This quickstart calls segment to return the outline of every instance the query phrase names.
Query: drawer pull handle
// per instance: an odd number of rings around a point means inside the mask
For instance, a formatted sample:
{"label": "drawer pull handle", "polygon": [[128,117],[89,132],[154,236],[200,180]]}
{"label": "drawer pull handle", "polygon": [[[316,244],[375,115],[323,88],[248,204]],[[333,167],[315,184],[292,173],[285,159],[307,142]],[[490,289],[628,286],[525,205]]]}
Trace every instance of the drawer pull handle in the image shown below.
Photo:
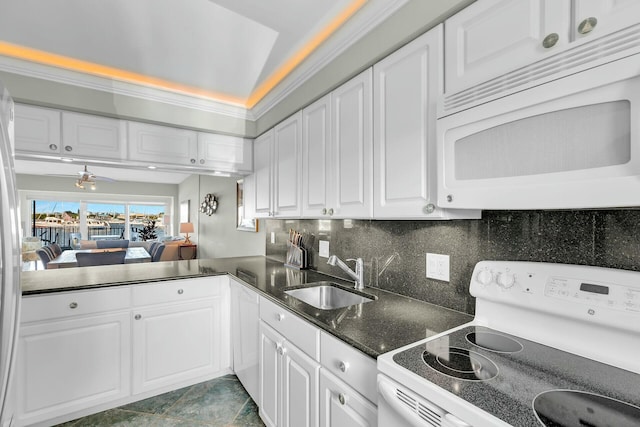
{"label": "drawer pull handle", "polygon": [[140,320],[142,316],[139,314],[137,314],[134,316],[135,320]]}
{"label": "drawer pull handle", "polygon": [[183,289],[178,289],[177,293],[180,295],[182,295],[184,293]]}
{"label": "drawer pull handle", "polygon": [[342,393],[341,392],[338,396],[338,399],[341,405],[344,405],[346,402],[346,398],[344,394]]}
{"label": "drawer pull handle", "polygon": [[285,317],[285,315],[281,313],[278,313],[277,316],[277,320],[279,321],[283,321]]}
{"label": "drawer pull handle", "polygon": [[349,367],[349,363],[342,361],[339,364],[339,368],[341,372],[345,373],[348,369]]}
{"label": "drawer pull handle", "polygon": [[78,303],[76,302],[71,302],[69,305],[70,308],[73,309],[77,308],[78,307]]}

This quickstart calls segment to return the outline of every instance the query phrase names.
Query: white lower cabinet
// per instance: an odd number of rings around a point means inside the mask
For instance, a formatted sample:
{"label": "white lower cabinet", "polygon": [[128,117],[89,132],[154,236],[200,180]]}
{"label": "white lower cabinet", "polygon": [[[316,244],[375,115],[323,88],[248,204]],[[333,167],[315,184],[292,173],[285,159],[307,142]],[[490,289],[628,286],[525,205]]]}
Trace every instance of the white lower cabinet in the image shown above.
{"label": "white lower cabinet", "polygon": [[259,297],[257,293],[246,286],[231,280],[231,338],[233,357],[233,370],[244,387],[255,402],[259,402]]}
{"label": "white lower cabinet", "polygon": [[354,389],[338,379],[324,368],[320,373],[320,427],[373,427],[377,426],[377,407],[375,406]]}
{"label": "white lower cabinet", "polygon": [[260,325],[261,346],[260,351],[261,371],[260,415],[267,426],[308,427],[318,426],[318,389],[320,364],[302,351],[261,320]]}
{"label": "white lower cabinet", "polygon": [[230,355],[229,284],[227,275],[71,292],[44,294],[23,298],[16,372],[17,406],[16,426],[33,425],[51,425],[196,383],[230,372]]}
{"label": "white lower cabinet", "polygon": [[260,415],[266,426],[321,426],[326,427],[377,426],[376,393],[376,361],[347,344],[320,330],[296,315],[266,299],[260,298]]}

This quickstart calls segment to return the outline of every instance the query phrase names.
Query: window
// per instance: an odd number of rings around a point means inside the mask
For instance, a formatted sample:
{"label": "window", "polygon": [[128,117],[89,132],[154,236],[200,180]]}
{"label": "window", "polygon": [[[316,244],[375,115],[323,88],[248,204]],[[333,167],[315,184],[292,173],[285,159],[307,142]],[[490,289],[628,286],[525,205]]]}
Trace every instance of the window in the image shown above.
{"label": "window", "polygon": [[[159,240],[172,234],[172,225],[168,220],[173,207],[173,197],[131,196],[131,200],[69,200],[69,195],[38,194],[26,196],[29,208],[29,224],[25,224],[25,235],[35,236],[47,243],[56,243],[64,247],[75,247],[81,239],[91,240],[106,239],[120,239],[139,240],[141,232],[145,226],[155,224],[154,233]],[[105,199],[114,198],[125,199],[125,196],[98,196]]]}

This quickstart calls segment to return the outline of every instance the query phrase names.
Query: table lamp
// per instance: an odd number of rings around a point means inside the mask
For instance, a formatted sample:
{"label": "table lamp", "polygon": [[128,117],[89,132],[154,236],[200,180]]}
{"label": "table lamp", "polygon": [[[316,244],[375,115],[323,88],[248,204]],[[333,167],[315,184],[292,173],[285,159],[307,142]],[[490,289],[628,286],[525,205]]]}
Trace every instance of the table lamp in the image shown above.
{"label": "table lamp", "polygon": [[193,223],[187,222],[185,223],[180,223],[179,231],[186,234],[184,244],[191,244],[189,233],[193,233],[194,232],[194,228]]}

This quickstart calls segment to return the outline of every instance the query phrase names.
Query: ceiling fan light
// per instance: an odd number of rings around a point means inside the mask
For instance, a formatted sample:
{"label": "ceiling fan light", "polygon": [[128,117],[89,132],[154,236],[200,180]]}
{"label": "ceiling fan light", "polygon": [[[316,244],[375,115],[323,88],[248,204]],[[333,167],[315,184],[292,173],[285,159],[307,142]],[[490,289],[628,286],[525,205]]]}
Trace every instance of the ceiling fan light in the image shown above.
{"label": "ceiling fan light", "polygon": [[93,191],[97,190],[96,189],[96,187],[95,183],[91,183],[90,189]]}
{"label": "ceiling fan light", "polygon": [[80,180],[76,182],[75,185],[77,188],[84,189],[84,187],[81,181]]}

